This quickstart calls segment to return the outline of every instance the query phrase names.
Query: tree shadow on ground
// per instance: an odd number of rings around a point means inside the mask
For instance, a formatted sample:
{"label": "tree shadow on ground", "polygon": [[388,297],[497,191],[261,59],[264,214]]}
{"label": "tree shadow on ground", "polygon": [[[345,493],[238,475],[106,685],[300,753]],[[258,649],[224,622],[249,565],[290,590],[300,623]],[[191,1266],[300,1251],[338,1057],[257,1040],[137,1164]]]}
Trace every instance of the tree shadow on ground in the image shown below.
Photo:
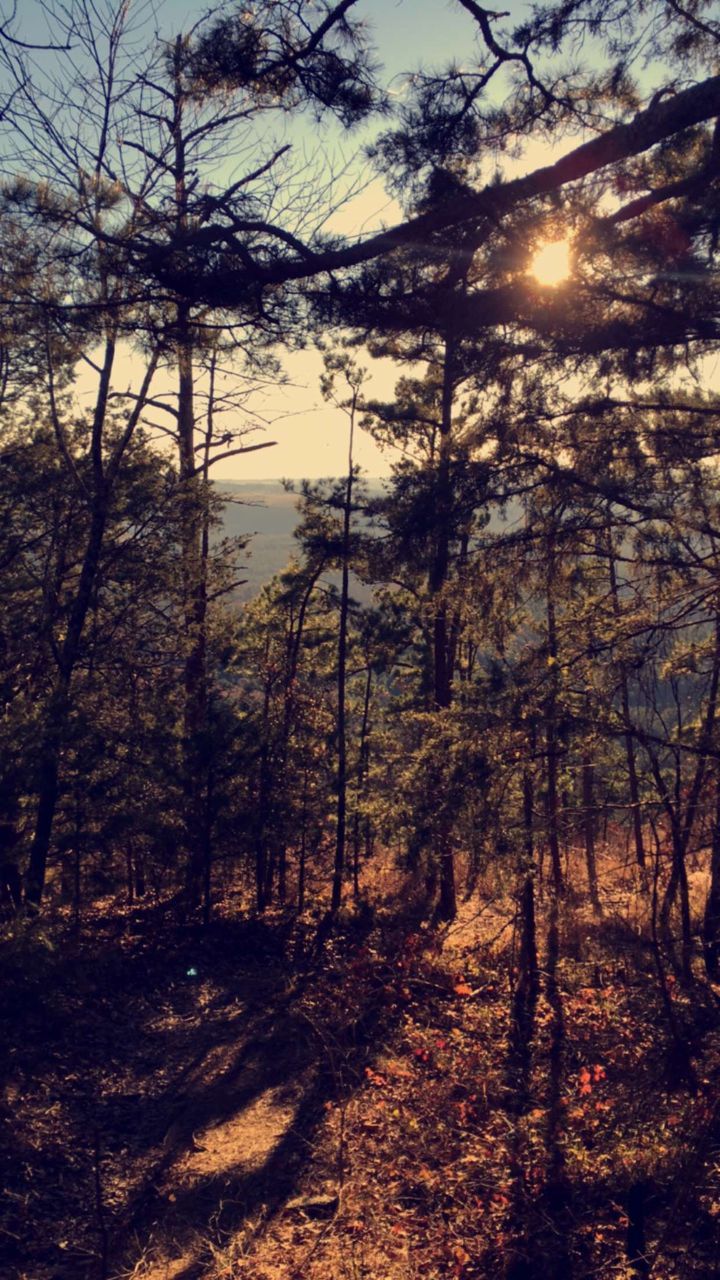
{"label": "tree shadow on ground", "polygon": [[[0,1017],[7,1097],[16,1100],[4,1112],[5,1209],[0,1214],[9,1278],[32,1274],[35,1280],[99,1280],[101,1253],[109,1251],[109,1273],[138,1260],[158,1237],[186,1242],[214,1233],[224,1237],[258,1212],[269,1213],[287,1197],[307,1164],[313,1135],[325,1113],[325,1103],[356,1085],[389,1013],[381,989],[368,991],[363,1007],[337,1008],[327,1025],[315,1025],[299,1000],[312,983],[333,981],[333,966],[324,960],[317,976],[302,961],[306,951],[291,921],[266,924],[250,921],[148,933],[135,940],[110,935],[51,953],[40,976],[24,973],[21,948],[10,1000]],[[250,1163],[241,1148],[243,1116],[254,1114],[268,1100],[288,1118]],[[214,1134],[227,1124],[231,1130],[216,1172],[198,1156],[198,1132]],[[349,952],[363,941],[357,930],[345,943]],[[20,1209],[27,1221],[22,1236],[15,1227]]]}
{"label": "tree shadow on ground", "polygon": [[[135,1232],[146,1250],[154,1245],[154,1225],[158,1223],[160,1241],[171,1242],[173,1253],[182,1255],[210,1233],[219,1241],[228,1239],[245,1224],[264,1225],[291,1197],[309,1163],[313,1137],[326,1115],[325,1103],[338,1097],[337,1081],[325,1063],[301,1090],[299,1102],[292,1121],[259,1167],[247,1168],[242,1161],[216,1175],[211,1174],[174,1195],[171,1206],[157,1197],[143,1206],[141,1217],[145,1228]],[[210,1258],[201,1245],[199,1254],[177,1274],[177,1280],[199,1280],[207,1268]]]}
{"label": "tree shadow on ground", "polygon": [[[562,970],[558,911],[549,910],[544,993],[547,1004],[546,1045],[530,1045],[521,1022],[509,1022],[508,1111],[514,1120],[533,1104],[545,1115],[542,1149],[545,1184],[538,1193],[525,1182],[530,1164],[537,1159],[537,1148],[524,1146],[516,1127],[510,1150],[510,1200],[506,1220],[504,1257],[493,1256],[486,1272],[512,1280],[571,1280],[572,1274],[586,1276],[617,1270],[641,1280],[663,1267],[663,1273],[704,1278],[720,1274],[717,1263],[720,1227],[714,1204],[720,1203],[716,1159],[711,1159],[720,1142],[720,1107],[698,1099],[695,1081],[673,1070],[671,1030],[664,1015],[659,988],[647,982],[656,977],[649,945],[622,921],[611,922],[612,946],[602,950],[609,926],[600,920],[586,936],[581,970],[586,981],[615,1001],[620,991],[628,1013],[619,1019],[639,1028],[650,1023],[656,1034],[646,1038],[641,1056],[630,1052],[638,1099],[618,1120],[625,1132],[619,1143],[620,1156],[608,1161],[606,1175],[592,1180],[579,1173],[579,1166],[603,1145],[602,1131],[585,1125],[582,1102],[586,1100],[588,1113],[613,1109],[612,1091],[605,1102],[581,1095],[594,1093],[599,1078],[582,1065],[596,1060],[587,1045],[579,1058],[572,1010],[582,979],[566,982],[575,958]],[[716,996],[696,982],[691,1006],[683,1007],[684,1026],[691,1031],[699,1054],[706,1053],[708,1074],[714,1072],[718,1022]],[[613,1087],[628,1085],[615,1058],[618,1042],[607,1039],[597,1057],[614,1064]],[[626,955],[616,956],[618,936],[626,943]],[[526,1051],[533,1055],[533,1077],[528,1077]],[[703,1081],[710,1097],[716,1096],[710,1078]],[[663,1133],[652,1127],[666,1116]],[[634,1128],[627,1115],[637,1115]],[[684,1132],[680,1115],[688,1117]]]}
{"label": "tree shadow on ground", "polygon": [[[315,1135],[326,1116],[328,1104],[347,1097],[364,1081],[364,1068],[391,1031],[398,1009],[388,1005],[386,985],[378,981],[358,1004],[354,999],[348,1009],[338,1007],[333,1018],[317,1022],[296,1004],[295,995],[260,1019],[235,1054],[192,1095],[172,1129],[171,1150],[152,1171],[131,1213],[129,1225],[143,1252],[153,1252],[161,1241],[170,1242],[175,1256],[195,1249],[196,1257],[177,1275],[179,1280],[191,1280],[202,1275],[210,1259],[199,1242],[211,1232],[217,1242],[229,1239],[245,1225],[266,1223],[288,1200],[312,1162]],[[229,1126],[219,1168],[205,1168],[203,1145],[224,1129]],[[264,1134],[258,1134],[253,1113],[269,1096],[273,1099]],[[320,973],[322,983],[340,975],[331,968]],[[200,1160],[192,1153],[199,1146]]]}

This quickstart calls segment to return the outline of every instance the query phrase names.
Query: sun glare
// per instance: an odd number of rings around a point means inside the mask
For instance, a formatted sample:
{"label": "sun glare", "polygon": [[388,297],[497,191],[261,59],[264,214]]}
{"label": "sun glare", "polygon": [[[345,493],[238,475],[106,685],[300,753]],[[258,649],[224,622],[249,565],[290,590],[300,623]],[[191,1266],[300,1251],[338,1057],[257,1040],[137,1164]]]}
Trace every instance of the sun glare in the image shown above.
{"label": "sun glare", "polygon": [[567,279],[571,272],[570,255],[570,243],[568,239],[544,243],[532,257],[529,270],[540,284],[550,286],[556,285]]}

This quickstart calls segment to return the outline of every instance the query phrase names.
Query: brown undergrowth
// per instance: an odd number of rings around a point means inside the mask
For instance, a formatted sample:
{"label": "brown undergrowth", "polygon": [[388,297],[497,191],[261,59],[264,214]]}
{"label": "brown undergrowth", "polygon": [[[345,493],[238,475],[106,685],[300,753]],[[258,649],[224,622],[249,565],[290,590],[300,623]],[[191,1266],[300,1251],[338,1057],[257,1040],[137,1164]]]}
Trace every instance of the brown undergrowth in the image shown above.
{"label": "brown undergrowth", "polygon": [[[316,933],[317,922],[272,917],[262,924],[221,919],[208,929],[152,921],[152,912],[118,913],[78,943],[41,936],[5,938],[11,997],[2,1041],[6,1058],[3,1234],[6,1275],[14,1280],[89,1280],[123,1276],[146,1280],[538,1280],[603,1276],[693,1280],[717,1275],[720,1209],[720,1045],[716,993],[698,975],[689,989],[667,971],[667,992],[693,1062],[692,1080],[674,1070],[673,1036],[649,934],[647,897],[621,856],[600,858],[606,914],[596,919],[578,892],[559,904],[554,923],[549,894],[539,902],[540,982],[522,1061],[517,1056],[510,1015],[515,949],[513,902],[487,877],[452,927],[441,932],[387,910],[344,915],[335,934]],[[570,884],[581,883],[581,868],[570,865]]]}

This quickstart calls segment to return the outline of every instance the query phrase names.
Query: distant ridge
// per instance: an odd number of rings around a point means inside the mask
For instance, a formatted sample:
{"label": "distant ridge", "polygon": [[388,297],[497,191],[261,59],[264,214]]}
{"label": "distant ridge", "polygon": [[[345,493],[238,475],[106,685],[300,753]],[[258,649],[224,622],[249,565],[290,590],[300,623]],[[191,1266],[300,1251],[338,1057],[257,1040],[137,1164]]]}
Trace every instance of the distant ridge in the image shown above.
{"label": "distant ridge", "polygon": [[[298,549],[293,534],[298,522],[296,506],[298,495],[287,491],[278,479],[245,481],[215,481],[215,487],[219,495],[228,499],[223,508],[223,535],[229,537],[242,537],[251,539],[242,562],[247,581],[237,592],[237,599],[246,600],[253,598],[272,577],[283,570],[292,556]],[[372,491],[379,492],[383,485],[383,479],[368,477],[365,482]],[[298,487],[302,481],[294,480]]]}
{"label": "distant ridge", "polygon": [[[299,549],[293,535],[298,523],[297,503],[298,495],[287,491],[278,479],[245,481],[216,481],[215,486],[219,494],[227,499],[223,509],[223,532],[225,536],[251,539],[242,561],[246,582],[236,593],[236,598],[243,601],[253,598],[272,577],[281,572]],[[500,511],[493,511],[488,528],[498,533],[520,527],[523,519],[522,503],[514,498]],[[371,492],[380,493],[386,484],[382,477],[363,477]],[[358,594],[361,598],[367,594],[367,588],[359,588]]]}

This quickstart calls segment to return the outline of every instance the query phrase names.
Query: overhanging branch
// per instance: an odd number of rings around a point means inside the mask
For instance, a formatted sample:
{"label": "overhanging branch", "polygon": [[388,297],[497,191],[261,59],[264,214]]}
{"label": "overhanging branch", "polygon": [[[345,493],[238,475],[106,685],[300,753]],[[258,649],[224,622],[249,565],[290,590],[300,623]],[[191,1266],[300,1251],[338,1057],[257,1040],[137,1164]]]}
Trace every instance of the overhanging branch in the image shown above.
{"label": "overhanging branch", "polygon": [[230,305],[240,292],[250,286],[276,285],[358,266],[398,249],[420,245],[439,232],[484,219],[498,220],[522,203],[551,194],[606,167],[645,152],[663,140],[689,128],[720,116],[720,76],[714,76],[638,113],[630,122],[617,125],[575,148],[553,164],[537,169],[523,177],[489,185],[474,194],[465,195],[354,244],[322,250],[310,249],[294,256],[278,257],[271,262],[252,258],[246,245],[226,243],[221,269],[195,274],[174,271],[171,261],[154,263],[157,273],[180,289],[212,304]]}

